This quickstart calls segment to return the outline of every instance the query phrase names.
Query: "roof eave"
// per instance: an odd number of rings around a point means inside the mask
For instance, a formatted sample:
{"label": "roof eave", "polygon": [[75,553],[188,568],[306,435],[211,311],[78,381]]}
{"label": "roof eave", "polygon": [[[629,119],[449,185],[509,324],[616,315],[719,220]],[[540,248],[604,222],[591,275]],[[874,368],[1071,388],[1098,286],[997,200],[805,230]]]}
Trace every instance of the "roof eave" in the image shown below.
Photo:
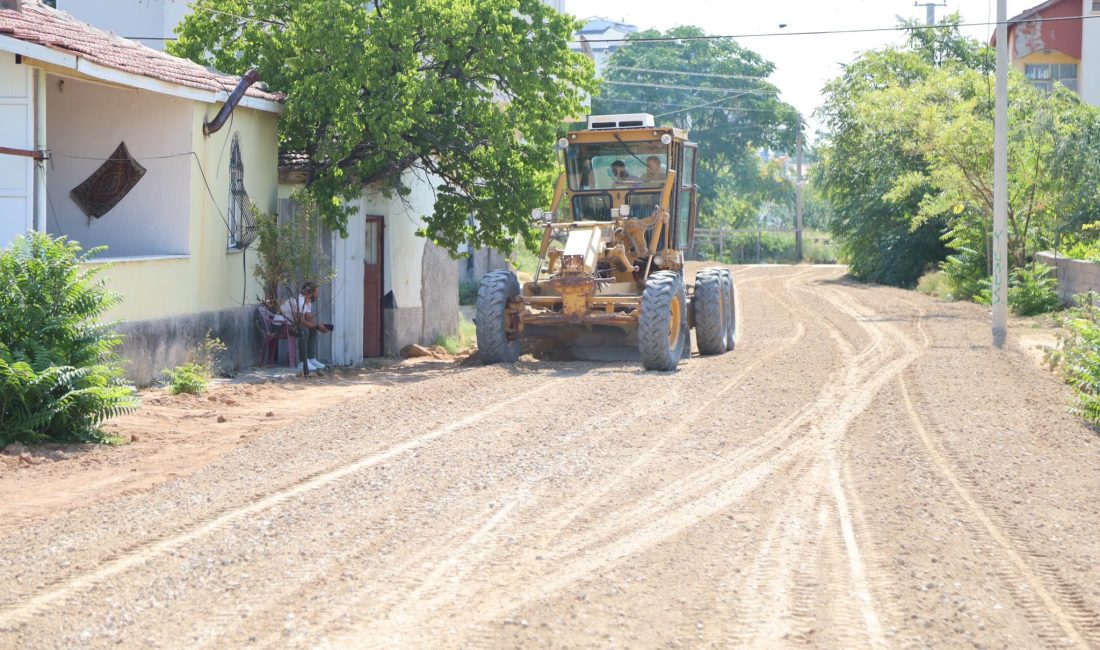
{"label": "roof eave", "polygon": [[[81,56],[41,45],[27,42],[8,36],[0,35],[0,50],[22,55],[32,60],[73,71],[94,79],[119,85],[212,104],[222,104],[228,99],[230,91],[211,91],[153,78],[94,63]],[[238,105],[248,108],[278,114],[283,113],[283,105],[278,102],[246,95]]]}

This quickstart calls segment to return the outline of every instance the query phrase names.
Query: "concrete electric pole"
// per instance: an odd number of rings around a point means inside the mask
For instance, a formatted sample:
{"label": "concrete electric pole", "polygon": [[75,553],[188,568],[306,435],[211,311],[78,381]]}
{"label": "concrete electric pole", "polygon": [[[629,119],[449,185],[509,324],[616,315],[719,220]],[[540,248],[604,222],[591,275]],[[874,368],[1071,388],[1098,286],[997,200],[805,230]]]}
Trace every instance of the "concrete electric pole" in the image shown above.
{"label": "concrete electric pole", "polygon": [[795,243],[796,253],[796,263],[803,263],[803,186],[804,182],[802,173],[803,165],[803,145],[802,124],[800,119],[797,134],[795,187],[796,191],[796,210],[795,214],[796,220],[796,239]]}
{"label": "concrete electric pole", "polygon": [[1008,281],[1007,258],[1007,216],[1008,204],[1007,181],[1007,93],[1008,40],[1006,0],[997,0],[995,112],[994,131],[994,193],[992,247],[992,333],[994,346],[1003,347],[1007,332],[1007,295]]}
{"label": "concrete electric pole", "polygon": [[926,25],[934,25],[936,21],[935,18],[935,8],[938,7],[946,6],[946,2],[939,3],[929,2],[925,2],[923,3],[914,1],[914,7],[924,6],[926,9]]}

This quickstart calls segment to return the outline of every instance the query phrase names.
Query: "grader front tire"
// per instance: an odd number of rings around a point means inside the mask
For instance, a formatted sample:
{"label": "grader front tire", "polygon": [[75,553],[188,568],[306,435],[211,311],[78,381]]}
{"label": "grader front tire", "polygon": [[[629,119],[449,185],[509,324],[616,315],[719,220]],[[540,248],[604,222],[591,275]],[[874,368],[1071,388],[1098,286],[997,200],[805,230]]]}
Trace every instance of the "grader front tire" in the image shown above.
{"label": "grader front tire", "polygon": [[726,309],[725,327],[726,331],[726,350],[733,350],[736,343],[736,295],[731,273],[729,269],[719,269],[719,273],[722,278]]}
{"label": "grader front tire", "polygon": [[698,350],[703,355],[715,355],[724,353],[727,349],[726,304],[724,297],[724,284],[721,276],[716,269],[705,269],[696,273],[694,301],[694,307],[696,338]]}
{"label": "grader front tire", "polygon": [[687,323],[686,318],[686,295],[682,279],[678,274],[670,271],[661,271],[652,274],[647,280],[641,302],[638,333],[640,354],[644,368],[650,370],[668,371],[675,370],[682,356]]}
{"label": "grader front tire", "polygon": [[487,364],[516,362],[520,353],[521,343],[518,337],[509,338],[506,326],[506,311],[510,299],[518,295],[521,289],[513,272],[501,269],[486,274],[481,280],[476,303],[476,335],[480,359]]}

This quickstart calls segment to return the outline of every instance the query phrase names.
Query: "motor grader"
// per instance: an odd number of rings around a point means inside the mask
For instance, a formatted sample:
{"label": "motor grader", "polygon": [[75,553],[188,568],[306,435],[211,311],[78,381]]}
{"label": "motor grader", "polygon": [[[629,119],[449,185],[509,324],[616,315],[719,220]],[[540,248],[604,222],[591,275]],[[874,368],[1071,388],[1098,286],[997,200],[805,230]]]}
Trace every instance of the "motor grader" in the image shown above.
{"label": "motor grader", "polygon": [[694,328],[700,354],[721,354],[735,347],[734,287],[728,269],[710,268],[696,272],[693,287],[684,281],[684,253],[692,248],[697,208],[696,166],[698,149],[682,129],[655,126],[653,116],[646,114],[589,116],[582,128],[564,133],[557,143],[565,169],[558,179],[550,209],[535,208],[531,215],[543,232],[534,278],[521,287],[514,272],[499,269],[484,276],[478,289],[476,322],[479,354],[486,363],[516,361],[526,338],[550,338],[565,345],[575,357],[600,359],[639,357],[645,369],[669,371],[691,355],[690,329]]}

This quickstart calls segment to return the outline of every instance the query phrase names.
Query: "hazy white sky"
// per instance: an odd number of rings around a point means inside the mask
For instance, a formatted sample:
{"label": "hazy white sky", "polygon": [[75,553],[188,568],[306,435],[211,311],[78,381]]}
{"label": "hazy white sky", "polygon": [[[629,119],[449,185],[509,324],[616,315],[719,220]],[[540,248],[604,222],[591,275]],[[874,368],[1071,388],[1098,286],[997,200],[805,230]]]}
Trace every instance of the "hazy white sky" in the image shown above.
{"label": "hazy white sky", "polygon": [[[565,11],[581,18],[600,16],[637,25],[641,29],[653,28],[664,29],[684,24],[699,26],[711,34],[739,34],[784,31],[792,32],[841,29],[891,27],[897,25],[897,17],[925,19],[926,8],[914,6],[914,0],[780,0],[747,2],[742,0],[565,0]],[[776,64],[776,70],[771,79],[781,90],[781,97],[808,117],[821,102],[820,90],[825,83],[839,74],[840,64],[851,61],[859,52],[902,40],[898,33],[881,33],[743,38],[738,41]],[[964,23],[991,23],[996,17],[996,0],[946,0],[946,6],[936,8],[937,18],[951,12],[960,12]],[[1038,4],[1042,0],[1007,0],[1008,17]],[[966,33],[977,38],[988,39],[993,27],[966,28]]]}

